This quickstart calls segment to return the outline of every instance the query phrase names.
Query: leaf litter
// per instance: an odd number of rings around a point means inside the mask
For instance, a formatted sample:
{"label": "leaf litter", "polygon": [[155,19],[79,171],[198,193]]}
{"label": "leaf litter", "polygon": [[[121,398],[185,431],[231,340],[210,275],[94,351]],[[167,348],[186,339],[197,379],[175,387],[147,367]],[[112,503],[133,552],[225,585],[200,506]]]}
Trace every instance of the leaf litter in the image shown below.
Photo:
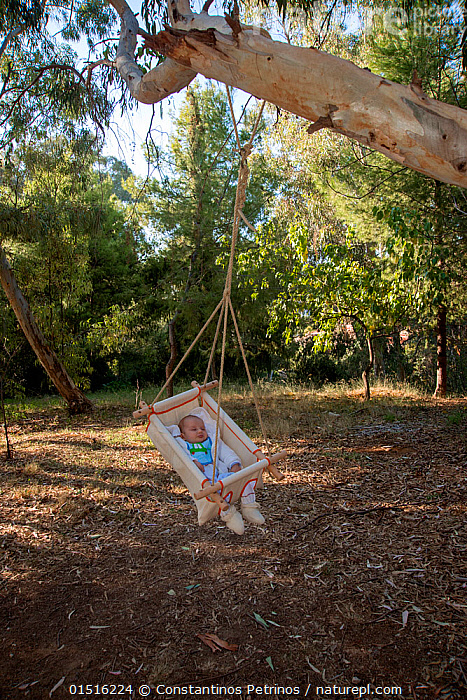
{"label": "leaf litter", "polygon": [[[248,526],[244,536],[238,539],[215,521],[199,529],[191,499],[178,478],[147,441],[143,426],[133,425],[128,407],[113,407],[90,418],[67,418],[65,411],[39,412],[14,421],[14,460],[0,459],[2,471],[0,545],[1,644],[4,651],[0,680],[8,698],[66,698],[65,683],[106,683],[117,677],[121,683],[200,682],[211,678],[241,685],[291,680],[295,684],[322,682],[401,685],[406,698],[467,698],[466,599],[467,426],[448,423],[449,411],[467,407],[466,400],[413,400],[375,395],[371,406],[352,415],[359,403],[352,395],[335,400],[306,395],[294,401],[293,419],[284,427],[282,421],[291,404],[279,398],[264,404],[265,420],[283,430],[273,440],[273,448],[289,449],[285,480],[278,484],[265,477],[265,489],[257,496],[268,522],[262,529]],[[233,398],[226,408],[240,424],[255,421],[253,404]],[[388,426],[383,419],[386,402],[397,403],[398,420]],[[341,415],[327,417],[327,410]]]}

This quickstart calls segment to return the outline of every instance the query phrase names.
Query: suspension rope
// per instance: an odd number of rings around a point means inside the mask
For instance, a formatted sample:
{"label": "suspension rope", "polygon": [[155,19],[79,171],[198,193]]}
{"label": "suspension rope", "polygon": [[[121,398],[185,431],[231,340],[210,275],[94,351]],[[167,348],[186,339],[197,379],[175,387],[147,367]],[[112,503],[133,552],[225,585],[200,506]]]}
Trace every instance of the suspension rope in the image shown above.
{"label": "suspension rope", "polygon": [[219,309],[224,303],[224,299],[221,299],[212,313],[198,334],[185,353],[180,361],[170,375],[161,389],[153,402],[154,405],[157,402],[161,395],[175,375],[178,370],[197,342],[211,322],[215,315]]}
{"label": "suspension rope", "polygon": [[222,300],[222,305],[218,320],[215,334],[211,349],[210,355],[207,367],[203,384],[206,385],[208,381],[209,375],[213,361],[219,333],[223,316],[224,307],[225,301],[225,296]]}
{"label": "suspension rope", "polygon": [[233,126],[235,133],[238,149],[241,150],[241,143],[239,138],[238,129],[237,123],[234,115],[234,111],[231,96],[230,89],[228,85],[226,85],[226,89],[228,100],[233,122]]}
{"label": "suspension rope", "polygon": [[266,450],[270,454],[269,444],[266,434],[259,404],[255,391],[244,348],[236,316],[231,299],[231,291],[235,253],[241,218],[253,230],[253,228],[244,215],[242,210],[246,200],[246,193],[249,175],[248,158],[252,150],[253,141],[258,129],[265,105],[263,101],[253,127],[249,140],[245,145],[241,146],[230,90],[226,85],[227,96],[240,158],[233,218],[231,246],[228,266],[223,295],[214,310],[160,390],[152,404],[155,404],[174,377],[178,370],[212,321],[219,310],[219,316],[204,381],[206,385],[214,357],[221,326],[223,320],[223,327],[217,403],[218,405],[214,447],[212,485],[215,483],[215,468],[218,449],[218,445],[221,409],[228,320],[229,310],[231,315],[258,417]]}
{"label": "suspension rope", "polygon": [[[234,213],[230,256],[224,291],[225,306],[224,327],[221,354],[221,361],[217,402],[218,406],[216,425],[213,465],[213,484],[214,479],[222,401],[222,390],[226,341],[227,317],[230,309],[236,327],[237,337],[241,338],[231,302],[231,287],[236,246],[242,209],[245,203],[249,172],[247,160],[251,152],[254,138],[256,134],[265,105],[265,101],[263,101],[257,117],[249,140],[243,148],[240,144],[233,106],[228,86],[226,86],[230,110],[240,151],[241,158],[239,168]],[[266,447],[269,453],[269,445],[265,433],[259,405],[256,399],[246,357],[241,343],[241,349],[254,399],[257,412]]]}
{"label": "suspension rope", "polygon": [[221,360],[219,376],[218,397],[218,404],[216,425],[214,449],[213,462],[212,484],[215,484],[215,468],[218,449],[219,430],[221,410],[222,391],[224,370],[225,354],[226,342],[227,326],[229,306],[226,301],[224,308],[224,319],[223,332],[221,356]]}
{"label": "suspension rope", "polygon": [[269,442],[266,433],[257,396],[254,387],[245,352],[234,309],[230,297],[229,299],[229,305],[239,345],[243,359],[245,368],[253,398],[259,421],[263,438],[266,448],[268,454],[270,454]]}

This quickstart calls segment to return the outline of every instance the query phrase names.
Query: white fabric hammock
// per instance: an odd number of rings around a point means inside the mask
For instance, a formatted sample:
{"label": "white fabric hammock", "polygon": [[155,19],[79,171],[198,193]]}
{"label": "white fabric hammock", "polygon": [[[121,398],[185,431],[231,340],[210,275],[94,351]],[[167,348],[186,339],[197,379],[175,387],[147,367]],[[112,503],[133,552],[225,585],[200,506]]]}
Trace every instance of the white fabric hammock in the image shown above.
{"label": "white fabric hammock", "polygon": [[[183,417],[189,414],[199,415],[207,426],[210,421],[216,426],[218,410],[217,404],[199,385],[192,389],[154,404],[150,408],[147,432],[152,442],[165,459],[177,472],[194,499],[198,510],[198,521],[200,526],[219,514],[219,504],[206,497],[197,500],[193,495],[210,484],[177,441],[173,427],[177,425]],[[232,504],[239,499],[249,483],[254,483],[257,488],[262,486],[262,471],[270,465],[269,458],[260,458],[255,455],[262,452],[221,408],[219,422],[219,437],[238,455],[243,467],[241,471],[231,474],[220,482],[221,486],[219,490],[222,499]]]}

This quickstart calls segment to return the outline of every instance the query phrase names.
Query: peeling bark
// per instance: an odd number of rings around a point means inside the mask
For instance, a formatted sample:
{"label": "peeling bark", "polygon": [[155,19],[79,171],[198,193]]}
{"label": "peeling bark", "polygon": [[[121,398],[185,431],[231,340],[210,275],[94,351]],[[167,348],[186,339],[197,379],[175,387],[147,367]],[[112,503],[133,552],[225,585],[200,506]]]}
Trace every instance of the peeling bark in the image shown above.
{"label": "peeling bark", "polygon": [[27,302],[18,286],[12,270],[0,245],[0,281],[19,323],[30,345],[61,396],[67,402],[70,413],[78,414],[92,411],[93,405],[76,386],[63,365],[49,346],[40,330]]}
{"label": "peeling bark", "polygon": [[[326,128],[354,139],[405,166],[438,180],[467,188],[467,111],[429,98],[415,82],[408,86],[400,85],[358,67],[352,63],[312,48],[301,48],[273,40],[262,30],[219,17],[211,17],[206,12],[192,13],[187,2],[180,1],[169,8],[174,26],[152,37],[138,27],[136,19],[124,0],[107,0],[119,13],[122,20],[122,30],[116,66],[136,100],[154,103],[186,86],[198,72],[207,77],[238,88],[312,122],[311,131]],[[137,33],[145,37],[146,45],[167,56],[167,60],[144,76],[134,60]]]}
{"label": "peeling bark", "polygon": [[150,36],[140,29],[136,17],[124,0],[111,0],[110,4],[116,9],[121,18],[122,26],[115,64],[120,75],[125,82],[132,96],[140,102],[151,104],[157,103],[169,95],[179,91],[188,85],[197,76],[195,72],[168,59],[145,74],[137,64],[134,57],[137,41],[137,35]]}
{"label": "peeling bark", "polygon": [[349,62],[314,49],[299,48],[273,41],[250,30],[241,32],[236,39],[211,29],[202,32],[195,30],[185,32],[169,29],[147,40],[147,44],[181,64],[196,70],[206,76],[239,88],[313,122],[312,131],[325,127],[356,140],[403,165],[445,182],[467,187],[467,111],[433,100],[411,86],[403,86],[361,69]]}

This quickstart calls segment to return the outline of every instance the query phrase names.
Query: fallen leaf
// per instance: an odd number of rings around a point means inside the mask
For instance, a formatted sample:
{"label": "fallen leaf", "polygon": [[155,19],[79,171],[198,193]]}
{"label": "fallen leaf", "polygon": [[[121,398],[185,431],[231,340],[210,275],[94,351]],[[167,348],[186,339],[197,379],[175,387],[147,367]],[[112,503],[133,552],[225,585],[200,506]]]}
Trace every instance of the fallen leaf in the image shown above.
{"label": "fallen leaf", "polygon": [[305,657],[310,668],[319,675],[321,676],[321,671],[315,666],[311,663],[308,657]]}
{"label": "fallen leaf", "polygon": [[49,693],[49,697],[51,697],[54,692],[64,683],[66,677],[62,677],[56,684]]}
{"label": "fallen leaf", "polygon": [[198,633],[195,635],[202,640],[201,641],[205,644],[214,652],[218,651],[220,648],[213,643],[206,634],[202,634]]}
{"label": "fallen leaf", "polygon": [[258,614],[254,612],[253,613],[254,619],[267,630],[269,627],[265,620]]}
{"label": "fallen leaf", "polygon": [[211,648],[213,652],[217,651],[221,649],[225,649],[231,651],[235,651],[239,648],[237,644],[231,644],[219,638],[216,634],[210,633],[203,634],[197,633],[197,635],[205,644]]}

